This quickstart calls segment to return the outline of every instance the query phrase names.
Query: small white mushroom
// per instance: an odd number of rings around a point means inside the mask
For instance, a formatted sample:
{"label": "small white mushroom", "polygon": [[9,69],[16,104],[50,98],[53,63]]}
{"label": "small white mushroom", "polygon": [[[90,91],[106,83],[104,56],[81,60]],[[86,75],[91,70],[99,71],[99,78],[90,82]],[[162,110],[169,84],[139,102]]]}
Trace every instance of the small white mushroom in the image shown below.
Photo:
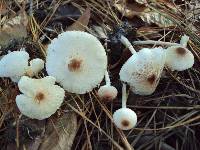
{"label": "small white mushroom", "polygon": [[100,99],[108,101],[110,101],[116,98],[118,93],[117,89],[113,86],[111,86],[111,84],[108,72],[106,70],[105,75],[105,77],[106,85],[100,87],[98,91],[98,95]]}
{"label": "small white mushroom", "polygon": [[132,42],[136,45],[137,44],[150,44],[165,45],[169,47],[165,50],[166,52],[166,61],[165,65],[173,71],[173,70],[182,71],[188,69],[192,67],[194,63],[194,57],[191,51],[190,51],[186,48],[187,46],[188,40],[189,42],[189,37],[186,35],[185,35],[181,37],[180,43],[173,43],[169,42],[155,41],[151,40],[143,41],[138,41]]}
{"label": "small white mushroom", "polygon": [[165,65],[173,71],[173,70],[182,71],[188,69],[192,67],[194,63],[194,57],[192,53],[185,47],[181,46],[171,46],[166,49],[166,61]]}
{"label": "small white mushroom", "polygon": [[137,116],[135,112],[128,108],[126,108],[126,102],[127,98],[126,93],[126,86],[127,85],[123,84],[122,91],[122,108],[117,110],[117,111],[114,112],[113,117],[113,121],[117,127],[123,130],[129,130],[134,127],[135,127],[135,126],[137,122]]}
{"label": "small white mushroom", "polygon": [[152,94],[155,90],[157,86],[160,79],[161,74],[163,70],[166,58],[164,50],[160,47],[156,48],[148,49],[150,48],[144,48],[135,54],[130,57],[127,61],[122,67],[119,74],[120,78],[123,82],[127,82],[130,86],[132,91],[136,94],[143,95],[148,95]]}
{"label": "small white mushroom", "polygon": [[98,39],[92,35],[88,33],[79,31],[68,31],[58,35],[58,38],[53,39],[48,47],[46,65],[46,69],[49,75],[54,76],[57,80],[63,87],[63,88],[69,92],[80,94],[83,94],[90,91],[98,85],[102,80],[107,67],[107,60],[106,53],[104,48]]}
{"label": "small white mushroom", "polygon": [[28,65],[29,55],[26,51],[25,52],[23,47],[22,49],[24,50],[20,51],[15,51],[11,52],[4,56],[2,58],[0,61],[0,77],[10,77],[13,82],[18,82],[22,75],[27,75],[31,77],[35,75],[44,68],[44,61],[41,59],[37,58],[30,61],[30,66]]}
{"label": "small white mushroom", "polygon": [[4,56],[3,57],[0,61],[0,77],[18,77],[24,75],[24,74],[26,71],[28,65],[29,55],[26,51],[13,51],[15,52],[11,52]]}
{"label": "small white mushroom", "polygon": [[63,101],[65,95],[65,91],[60,86],[54,85],[56,80],[54,77],[48,76],[41,79],[33,79],[26,76],[23,76],[18,83],[19,90],[24,94],[17,95],[16,99],[16,103],[18,107],[22,114],[31,118],[41,120],[49,117],[56,112],[56,111],[61,105]]}
{"label": "small white mushroom", "polygon": [[188,69],[192,67],[194,63],[194,56],[191,51],[190,52],[187,48],[187,44],[189,40],[189,37],[185,35],[181,37],[180,44],[175,46],[171,46],[166,49],[166,61],[165,65],[173,71],[173,70],[182,71]]}
{"label": "small white mushroom", "polygon": [[34,59],[29,62],[30,64],[29,69],[28,67],[27,72],[28,76],[33,77],[31,76],[36,76],[44,67],[44,61],[41,59],[38,58]]}

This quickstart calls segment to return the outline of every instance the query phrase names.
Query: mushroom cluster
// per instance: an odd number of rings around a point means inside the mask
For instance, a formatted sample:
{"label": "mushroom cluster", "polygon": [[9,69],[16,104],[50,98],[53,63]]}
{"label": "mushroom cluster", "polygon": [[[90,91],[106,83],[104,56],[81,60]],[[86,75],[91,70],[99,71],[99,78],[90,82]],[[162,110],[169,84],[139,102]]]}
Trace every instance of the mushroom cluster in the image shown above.
{"label": "mushroom cluster", "polygon": [[[43,60],[38,58],[34,59],[29,62],[29,54],[23,49],[20,50],[22,51],[17,51],[11,52],[4,56],[3,57],[0,61],[0,77],[10,77],[12,81],[17,82],[18,82],[21,77],[25,75],[32,77],[37,75],[44,67],[44,62]],[[30,62],[30,66],[29,64]]]}
{"label": "mushroom cluster", "polygon": [[[104,77],[106,84],[100,87],[97,93],[98,97],[103,100],[111,101],[117,97],[118,91],[111,83],[107,69],[107,56],[104,47],[96,37],[88,33],[79,31],[67,31],[58,35],[58,37],[52,40],[47,49],[46,65],[46,69],[48,76],[41,78],[38,77],[38,73],[44,68],[44,62],[42,59],[36,58],[29,61],[29,54],[23,49],[9,53],[1,58],[0,63],[0,77],[10,77],[12,81],[17,82],[19,89],[22,94],[17,95],[16,100],[17,105],[22,114],[31,118],[41,120],[49,117],[55,113],[61,106],[65,96],[65,91],[78,94],[84,94],[91,91],[101,83]],[[144,48],[137,52],[135,50],[132,45],[125,36],[121,35],[119,40],[131,51],[132,55],[125,63],[120,70],[120,79],[123,83],[122,90],[122,107],[113,113],[113,123],[119,128],[123,130],[128,130],[134,127],[137,122],[137,116],[135,112],[128,108],[126,108],[127,95],[126,94],[126,82],[130,87],[131,91],[140,95],[149,95],[154,92],[159,82],[164,65],[172,70],[182,71],[193,66],[194,62],[194,56],[187,48],[188,36],[182,36],[180,43],[161,42],[151,41],[144,41],[134,42],[134,44],[153,44],[168,45],[167,50],[161,47],[149,48]],[[60,86],[54,84],[57,82]]]}
{"label": "mushroom cluster", "polygon": [[[42,78],[38,79],[31,78],[34,77],[38,78],[38,74],[44,67],[44,60],[37,58],[29,61],[29,54],[23,48],[19,51],[11,52],[1,58],[0,63],[0,77],[10,77],[13,82],[18,82],[19,91],[23,93],[16,97],[16,102],[19,109],[21,113],[31,118],[37,119],[41,120],[47,118],[56,112],[56,111],[61,105],[64,99],[65,90],[72,93],[80,94],[84,94],[91,91],[100,84],[103,79],[105,75],[106,85],[101,87],[99,91],[99,96],[104,99],[113,100],[117,95],[117,91],[115,87],[111,86],[108,74],[104,73],[107,72],[107,56],[104,48],[98,39],[94,36],[88,33],[79,31],[67,31],[59,34],[57,38],[53,39],[49,45],[47,50],[46,65],[46,70],[49,76]],[[55,85],[55,82],[58,82],[62,87]]]}

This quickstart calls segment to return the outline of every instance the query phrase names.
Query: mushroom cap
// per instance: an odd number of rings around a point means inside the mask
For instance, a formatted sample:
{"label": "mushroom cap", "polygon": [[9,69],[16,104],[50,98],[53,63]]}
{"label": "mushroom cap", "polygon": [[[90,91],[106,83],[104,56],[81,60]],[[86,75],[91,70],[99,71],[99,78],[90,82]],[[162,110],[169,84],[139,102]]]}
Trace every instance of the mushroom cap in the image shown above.
{"label": "mushroom cap", "polygon": [[31,118],[41,120],[49,117],[56,112],[56,111],[61,105],[63,101],[65,95],[65,91],[60,86],[54,85],[56,80],[54,77],[48,76],[41,79],[33,79],[26,76],[23,76],[18,83],[19,90],[24,94],[17,95],[16,99],[16,103],[18,107],[22,114]]}
{"label": "mushroom cap", "polygon": [[182,71],[192,67],[194,63],[194,57],[192,53],[187,48],[180,46],[172,46],[168,47],[165,51],[166,51],[166,61],[165,65],[172,70]]}
{"label": "mushroom cap", "polygon": [[30,76],[33,76],[38,74],[44,67],[44,61],[42,59],[36,58],[32,60],[31,59],[30,64],[28,74],[30,73]]}
{"label": "mushroom cap", "polygon": [[107,60],[106,53],[104,48],[97,38],[90,34],[85,32],[77,31],[68,31],[58,35],[58,38],[53,39],[48,47],[46,65],[46,69],[49,75],[54,76],[59,83],[63,86],[63,88],[69,92],[80,94],[83,94],[90,91],[95,87],[102,81],[107,65]]}
{"label": "mushroom cap", "polygon": [[161,74],[163,70],[165,62],[165,54],[164,50],[160,47],[156,48],[150,49],[144,48],[142,49],[138,52],[130,57],[127,61],[122,67],[119,74],[122,81],[127,82],[130,86],[131,90],[136,94],[143,95],[148,95],[152,94],[155,90],[159,82]]}
{"label": "mushroom cap", "polygon": [[116,98],[118,93],[117,89],[113,86],[109,85],[103,85],[105,86],[101,86],[98,91],[98,95],[100,99],[105,100],[111,101],[112,100]]}
{"label": "mushroom cap", "polygon": [[4,56],[0,61],[0,77],[11,77],[22,76],[26,71],[28,65],[29,55],[26,51],[14,51],[12,52],[11,52]]}
{"label": "mushroom cap", "polygon": [[135,126],[137,122],[137,117],[136,113],[132,110],[128,108],[121,108],[114,112],[113,116],[113,120],[116,126],[121,129],[124,130],[129,130],[134,127],[135,127]]}

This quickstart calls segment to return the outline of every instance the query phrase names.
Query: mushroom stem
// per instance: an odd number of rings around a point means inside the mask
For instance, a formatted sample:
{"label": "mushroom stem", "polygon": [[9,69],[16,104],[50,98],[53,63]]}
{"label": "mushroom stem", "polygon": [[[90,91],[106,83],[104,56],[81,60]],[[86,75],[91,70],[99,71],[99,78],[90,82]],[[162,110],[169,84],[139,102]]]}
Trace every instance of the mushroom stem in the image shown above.
{"label": "mushroom stem", "polygon": [[183,47],[187,47],[187,44],[189,40],[189,37],[186,35],[185,35],[181,37],[180,43]]}
{"label": "mushroom stem", "polygon": [[136,45],[146,45],[144,44],[148,45],[150,44],[161,45],[172,46],[176,46],[181,44],[168,42],[158,41],[151,40],[147,40],[145,41],[134,41],[133,44]]}
{"label": "mushroom stem", "polygon": [[121,43],[125,46],[130,50],[132,54],[136,53],[136,52],[129,40],[124,36],[122,34],[120,38]]}
{"label": "mushroom stem", "polygon": [[105,72],[105,77],[106,85],[111,85],[110,79],[109,76],[107,69]]}
{"label": "mushroom stem", "polygon": [[122,90],[122,108],[126,108],[127,97],[126,90],[126,85],[127,84],[123,83]]}

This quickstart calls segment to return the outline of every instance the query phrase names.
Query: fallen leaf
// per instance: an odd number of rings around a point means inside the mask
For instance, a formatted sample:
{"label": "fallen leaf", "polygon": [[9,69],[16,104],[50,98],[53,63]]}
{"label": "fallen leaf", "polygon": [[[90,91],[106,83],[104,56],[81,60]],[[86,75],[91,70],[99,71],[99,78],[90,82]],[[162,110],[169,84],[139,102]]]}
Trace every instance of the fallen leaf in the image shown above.
{"label": "fallen leaf", "polygon": [[58,119],[54,122],[50,120],[49,121],[47,124],[47,126],[45,136],[41,145],[40,146],[39,150],[71,150],[71,147],[73,143],[73,141],[77,131],[77,116],[76,114],[72,112],[73,113],[68,113],[66,114],[62,117]]}
{"label": "fallen leaf", "polygon": [[22,38],[26,38],[27,36],[27,30],[26,28],[28,23],[28,19],[27,15],[25,11],[23,11],[18,14],[20,15],[15,16],[15,17],[8,20],[3,24],[1,29],[0,30],[0,46],[4,46],[10,44],[11,41],[15,39],[16,40],[21,40]]}
{"label": "fallen leaf", "polygon": [[90,10],[91,9],[87,8],[84,13],[80,16],[78,20],[76,21],[70,26],[66,29],[66,31],[70,31],[74,30],[81,31],[85,31],[86,28],[89,22],[90,16],[91,16],[90,11]]}
{"label": "fallen leaf", "polygon": [[128,3],[127,0],[122,0],[124,1],[119,1],[118,3],[114,4],[115,8],[123,15],[121,16],[124,16],[130,19],[131,19],[135,16],[139,16],[143,13],[148,9],[145,5],[137,3],[137,2]]}
{"label": "fallen leaf", "polygon": [[152,10],[151,11],[144,13],[141,15],[140,16],[141,19],[145,22],[151,24],[153,23],[159,26],[160,27],[167,27],[174,26],[174,22],[173,22],[169,19],[165,17],[161,14]]}
{"label": "fallen leaf", "polygon": [[7,13],[8,11],[6,3],[4,0],[0,0],[0,15],[3,15]]}

